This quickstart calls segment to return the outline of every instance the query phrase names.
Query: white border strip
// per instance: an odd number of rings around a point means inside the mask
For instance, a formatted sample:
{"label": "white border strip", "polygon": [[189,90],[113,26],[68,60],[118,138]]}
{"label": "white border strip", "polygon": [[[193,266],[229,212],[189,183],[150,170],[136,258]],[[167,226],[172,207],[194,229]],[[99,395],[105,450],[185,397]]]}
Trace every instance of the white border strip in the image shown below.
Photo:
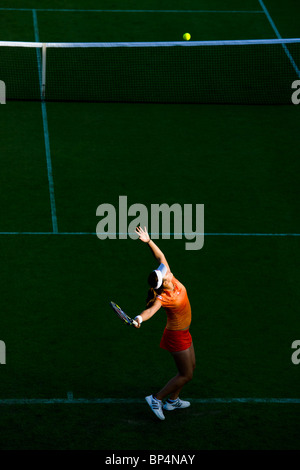
{"label": "white border strip", "polygon": [[[213,46],[250,45],[279,44],[300,43],[300,38],[273,39],[232,40],[216,41],[184,41],[162,42],[120,42],[110,43],[112,42],[91,43],[87,42],[83,43],[46,43],[46,48],[88,48],[95,47],[93,48],[110,47],[165,47],[182,46],[186,47],[201,46]],[[42,48],[44,43],[38,42],[28,42],[0,41],[0,46],[17,47],[29,47]]]}

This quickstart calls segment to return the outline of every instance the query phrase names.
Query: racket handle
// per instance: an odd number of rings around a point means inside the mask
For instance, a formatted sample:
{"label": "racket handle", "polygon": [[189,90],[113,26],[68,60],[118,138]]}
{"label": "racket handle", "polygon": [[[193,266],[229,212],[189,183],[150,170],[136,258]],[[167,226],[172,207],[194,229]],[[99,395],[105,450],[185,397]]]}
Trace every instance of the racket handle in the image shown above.
{"label": "racket handle", "polygon": [[138,321],[137,323],[134,319],[132,323],[134,326],[138,326]]}

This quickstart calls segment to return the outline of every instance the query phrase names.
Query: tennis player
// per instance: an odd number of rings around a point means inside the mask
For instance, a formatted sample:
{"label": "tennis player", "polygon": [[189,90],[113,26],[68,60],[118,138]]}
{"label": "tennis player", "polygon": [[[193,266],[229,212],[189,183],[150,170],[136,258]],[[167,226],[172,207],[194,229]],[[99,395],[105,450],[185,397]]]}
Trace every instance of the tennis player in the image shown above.
{"label": "tennis player", "polygon": [[[160,343],[160,347],[170,352],[174,359],[178,370],[177,375],[172,378],[161,390],[145,398],[150,407],[157,417],[162,420],[165,419],[163,410],[172,410],[186,408],[190,406],[190,402],[181,400],[179,396],[182,387],[192,379],[195,366],[195,354],[191,336],[189,329],[191,322],[191,308],[186,289],[174,276],[171,271],[164,255],[158,247],[150,238],[146,228],[137,227],[136,232],[142,242],[147,243],[153,254],[159,264],[158,268],[150,273],[148,280],[150,287],[147,300],[147,308],[139,315],[134,318],[138,324],[135,328],[140,328],[142,322],[149,320],[162,306],[165,310],[167,315],[167,323]],[[164,404],[163,400],[167,398]]]}

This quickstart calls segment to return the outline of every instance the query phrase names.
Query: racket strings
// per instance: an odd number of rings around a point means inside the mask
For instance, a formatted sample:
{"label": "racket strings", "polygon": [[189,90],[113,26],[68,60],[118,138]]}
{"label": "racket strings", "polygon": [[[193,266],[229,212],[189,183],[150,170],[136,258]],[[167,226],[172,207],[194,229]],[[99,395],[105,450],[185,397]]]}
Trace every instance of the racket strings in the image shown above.
{"label": "racket strings", "polygon": [[119,317],[122,320],[127,323],[131,323],[130,319],[117,305],[113,305],[114,309],[116,313]]}

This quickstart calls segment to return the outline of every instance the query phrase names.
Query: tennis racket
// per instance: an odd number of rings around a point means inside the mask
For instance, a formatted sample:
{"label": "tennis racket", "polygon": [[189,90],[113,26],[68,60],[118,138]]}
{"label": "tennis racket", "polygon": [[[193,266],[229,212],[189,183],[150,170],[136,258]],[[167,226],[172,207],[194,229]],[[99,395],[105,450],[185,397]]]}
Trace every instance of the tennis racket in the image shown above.
{"label": "tennis racket", "polygon": [[116,303],[111,301],[110,304],[112,308],[119,318],[125,323],[129,325],[133,325],[137,326],[138,324],[135,320],[128,316]]}

